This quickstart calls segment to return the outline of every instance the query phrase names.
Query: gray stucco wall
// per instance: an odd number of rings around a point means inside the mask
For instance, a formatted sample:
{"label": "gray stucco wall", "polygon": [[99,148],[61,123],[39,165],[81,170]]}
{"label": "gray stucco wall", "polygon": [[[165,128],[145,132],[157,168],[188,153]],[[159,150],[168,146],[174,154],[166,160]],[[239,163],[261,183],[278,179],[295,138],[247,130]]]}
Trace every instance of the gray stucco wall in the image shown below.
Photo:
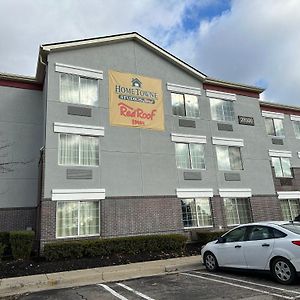
{"label": "gray stucco wall", "polygon": [[[252,188],[252,194],[275,194],[273,180],[267,151],[259,149],[265,147],[264,124],[261,116],[258,99],[238,95],[235,104],[236,120],[238,115],[254,117],[255,127],[240,125],[234,121],[233,132],[217,131],[217,122],[211,120],[209,100],[206,96],[200,81],[143,46],[133,41],[129,41],[97,47],[50,53],[48,57],[48,73],[46,143],[45,185],[44,198],[51,198],[51,189],[74,188],[106,188],[106,197],[117,196],[131,196],[176,195],[176,188],[212,188],[217,196],[219,188]],[[124,72],[135,73],[146,76],[161,79],[163,88],[165,120],[165,131],[161,132],[148,130],[122,127],[113,127],[109,126],[108,87],[108,69]],[[53,132],[53,122],[59,122],[100,126],[105,126],[105,136],[100,138],[100,166],[93,168],[93,179],[85,180],[66,180],[66,167],[58,165],[58,134]],[[55,72],[55,63],[60,63],[75,66],[100,70],[104,71],[104,79],[99,81],[100,89],[100,96],[99,107],[92,108],[92,117],[71,116],[67,114],[68,104],[59,102],[59,73]],[[207,143],[205,149],[206,170],[201,171],[202,180],[184,180],[183,171],[176,168],[175,153],[175,147],[170,138],[170,133],[182,133],[207,136]],[[179,127],[179,118],[172,115],[171,100],[170,92],[166,88],[167,82],[201,88],[202,92],[200,99],[200,118],[196,120],[196,128]],[[240,173],[241,181],[228,182],[224,178],[224,172],[218,171],[215,149],[210,140],[213,136],[220,137],[243,138],[245,145],[242,149],[244,168]]]}
{"label": "gray stucco wall", "polygon": [[[0,208],[29,207],[36,207],[38,196],[37,194],[38,188],[38,165],[40,149],[43,145],[43,126],[44,120],[42,95],[41,91],[32,90],[8,87],[0,87],[0,164],[3,163],[8,163],[9,170],[0,170]],[[1,149],[4,145],[6,147]]]}

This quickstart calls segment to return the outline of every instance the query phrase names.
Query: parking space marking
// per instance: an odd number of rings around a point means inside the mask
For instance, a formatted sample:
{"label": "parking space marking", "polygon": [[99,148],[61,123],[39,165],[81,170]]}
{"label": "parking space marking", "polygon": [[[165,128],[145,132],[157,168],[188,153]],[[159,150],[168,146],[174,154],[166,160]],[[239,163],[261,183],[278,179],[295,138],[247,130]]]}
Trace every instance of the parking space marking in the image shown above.
{"label": "parking space marking", "polygon": [[146,295],[133,289],[126,285],[121,283],[118,283],[116,284],[128,290],[141,297],[148,300],[154,300],[153,298],[149,297]]}
{"label": "parking space marking", "polygon": [[102,287],[112,294],[113,295],[118,298],[122,300],[128,300],[127,298],[118,293],[108,286],[104,284],[97,284],[97,285]]}
{"label": "parking space marking", "polygon": [[295,299],[294,297],[286,296],[274,293],[271,293],[267,291],[254,288],[248,287],[241,285],[233,283],[222,281],[217,279],[209,278],[202,276],[183,272],[179,274],[198,278],[206,280],[220,283],[236,287],[254,291],[272,296],[275,296],[280,298],[292,300]]}
{"label": "parking space marking", "polygon": [[[231,277],[227,276],[223,276],[215,274],[202,272],[196,271],[192,271],[195,273],[203,275],[208,275],[214,277],[227,279],[238,282],[254,285],[260,286],[261,287],[270,288],[285,292],[300,295],[300,292],[295,291],[293,290],[289,290],[277,287],[265,285],[264,284],[256,283],[249,281],[238,279]],[[298,296],[297,297],[298,299]]]}

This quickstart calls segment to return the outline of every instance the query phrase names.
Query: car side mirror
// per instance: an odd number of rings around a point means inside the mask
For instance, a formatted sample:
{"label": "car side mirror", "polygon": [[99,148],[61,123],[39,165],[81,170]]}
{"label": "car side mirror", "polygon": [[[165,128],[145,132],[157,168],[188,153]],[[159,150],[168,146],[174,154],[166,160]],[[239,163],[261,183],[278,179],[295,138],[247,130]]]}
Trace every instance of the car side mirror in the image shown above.
{"label": "car side mirror", "polygon": [[225,243],[226,241],[227,240],[223,237],[220,237],[217,239],[217,243]]}

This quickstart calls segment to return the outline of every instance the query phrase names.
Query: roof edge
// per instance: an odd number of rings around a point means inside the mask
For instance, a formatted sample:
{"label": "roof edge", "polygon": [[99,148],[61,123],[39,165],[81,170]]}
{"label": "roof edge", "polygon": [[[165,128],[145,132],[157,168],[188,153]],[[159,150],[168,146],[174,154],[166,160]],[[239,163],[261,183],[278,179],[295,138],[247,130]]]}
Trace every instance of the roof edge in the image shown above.
{"label": "roof edge", "polygon": [[280,111],[287,112],[296,112],[300,113],[300,107],[288,105],[281,104],[270,102],[260,101],[260,106],[263,107],[273,109]]}
{"label": "roof edge", "polygon": [[234,89],[240,89],[255,92],[259,94],[265,91],[265,89],[258,87],[244,84],[225,81],[213,78],[207,77],[204,81],[204,83],[211,84]]}

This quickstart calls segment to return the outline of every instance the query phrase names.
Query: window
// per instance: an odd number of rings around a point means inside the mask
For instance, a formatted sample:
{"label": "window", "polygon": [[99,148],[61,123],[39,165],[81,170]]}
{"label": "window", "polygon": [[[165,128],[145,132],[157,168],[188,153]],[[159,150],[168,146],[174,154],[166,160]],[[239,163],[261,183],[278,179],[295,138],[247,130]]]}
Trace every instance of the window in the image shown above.
{"label": "window", "polygon": [[237,228],[229,232],[225,235],[222,237],[224,238],[226,243],[229,242],[237,242],[244,241],[247,228],[247,226],[243,227]]}
{"label": "window", "polygon": [[69,134],[65,134],[61,133],[59,136],[59,164],[61,165],[92,166],[99,166],[99,137],[94,137],[81,135]]}
{"label": "window", "polygon": [[178,168],[189,169],[205,169],[204,153],[204,149],[202,144],[184,143],[175,143],[176,160],[177,166]]}
{"label": "window", "polygon": [[96,106],[98,102],[98,80],[96,79],[87,78],[76,75],[70,74],[60,73],[60,101],[65,102],[77,104],[82,104],[87,105]]}
{"label": "window", "polygon": [[210,101],[212,118],[213,120],[222,121],[234,121],[235,119],[234,109],[234,105],[232,101],[226,100],[215,99],[211,98]]}
{"label": "window", "polygon": [[56,224],[56,236],[59,237],[85,236],[92,235],[96,235],[100,233],[99,224],[99,201],[57,201]]}
{"label": "window", "polygon": [[247,223],[251,222],[251,214],[250,203],[248,198],[224,198],[224,202],[225,210],[227,225],[234,225]]}
{"label": "window", "polygon": [[198,97],[195,95],[183,94],[171,93],[172,107],[173,115],[183,116],[190,117],[194,118],[199,117],[199,110]]}
{"label": "window", "polygon": [[197,198],[193,199],[181,199],[182,213],[184,227],[207,227],[212,226],[212,217],[210,203],[209,198]]}
{"label": "window", "polygon": [[271,118],[265,117],[265,122],[267,134],[273,136],[284,136],[283,121],[282,119]]}
{"label": "window", "polygon": [[219,171],[220,170],[228,171],[233,170],[242,170],[243,168],[242,160],[240,150],[240,148],[235,146],[225,146],[217,145],[216,148],[217,158]]}
{"label": "window", "polygon": [[293,124],[296,138],[299,139],[300,139],[300,121],[293,121]]}
{"label": "window", "polygon": [[294,220],[296,216],[298,216],[300,213],[300,206],[299,199],[281,199],[280,202],[281,209],[283,214],[283,219],[287,221]]}
{"label": "window", "polygon": [[251,241],[267,239],[270,239],[274,238],[273,232],[272,228],[264,226],[251,226],[249,234],[249,240]]}
{"label": "window", "polygon": [[291,167],[289,158],[283,157],[271,157],[272,163],[273,168],[274,166],[275,176],[278,177],[292,177]]}

